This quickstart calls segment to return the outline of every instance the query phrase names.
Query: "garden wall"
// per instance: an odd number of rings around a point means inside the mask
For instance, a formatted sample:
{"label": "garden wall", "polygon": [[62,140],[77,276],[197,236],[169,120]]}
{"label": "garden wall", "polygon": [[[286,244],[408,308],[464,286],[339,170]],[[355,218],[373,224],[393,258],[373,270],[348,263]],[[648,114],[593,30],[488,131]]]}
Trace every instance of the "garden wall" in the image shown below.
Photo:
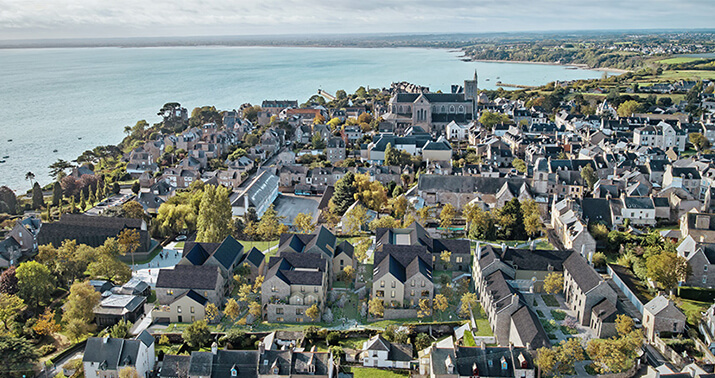
{"label": "garden wall", "polygon": [[418,313],[417,309],[399,309],[386,308],[384,311],[384,319],[388,320],[408,318],[416,318]]}

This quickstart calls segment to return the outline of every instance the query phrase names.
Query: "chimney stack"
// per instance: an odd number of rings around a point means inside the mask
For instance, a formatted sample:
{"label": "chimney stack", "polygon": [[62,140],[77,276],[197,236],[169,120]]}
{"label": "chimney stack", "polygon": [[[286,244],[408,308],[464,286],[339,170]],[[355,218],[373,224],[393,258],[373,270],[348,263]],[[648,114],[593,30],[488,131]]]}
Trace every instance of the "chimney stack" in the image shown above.
{"label": "chimney stack", "polygon": [[477,261],[481,259],[481,242],[479,241],[477,241],[476,246]]}
{"label": "chimney stack", "polygon": [[212,354],[216,355],[217,354],[218,346],[216,342],[214,341],[211,346],[211,350]]}

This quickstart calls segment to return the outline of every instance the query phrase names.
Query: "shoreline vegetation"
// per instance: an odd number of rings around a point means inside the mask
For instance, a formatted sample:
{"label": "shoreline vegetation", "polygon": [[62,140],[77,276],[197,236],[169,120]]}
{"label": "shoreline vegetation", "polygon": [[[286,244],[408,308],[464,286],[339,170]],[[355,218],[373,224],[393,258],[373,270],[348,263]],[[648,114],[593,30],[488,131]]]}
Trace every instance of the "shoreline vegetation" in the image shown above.
{"label": "shoreline vegetation", "polygon": [[632,70],[614,68],[606,67],[591,67],[585,64],[567,64],[555,62],[522,61],[516,60],[500,60],[478,59],[471,59],[467,56],[463,56],[459,58],[466,62],[476,62],[499,63],[524,64],[546,65],[557,66],[572,67],[576,69],[590,70],[595,71],[606,72],[618,74],[633,72]]}

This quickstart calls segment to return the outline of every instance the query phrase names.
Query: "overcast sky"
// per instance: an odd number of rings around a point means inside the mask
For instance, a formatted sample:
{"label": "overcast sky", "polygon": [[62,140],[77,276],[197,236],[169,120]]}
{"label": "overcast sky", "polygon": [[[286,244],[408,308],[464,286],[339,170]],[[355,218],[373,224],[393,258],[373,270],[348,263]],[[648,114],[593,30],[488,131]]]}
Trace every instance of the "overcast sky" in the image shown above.
{"label": "overcast sky", "polygon": [[404,33],[421,32],[474,33],[500,31],[696,28],[712,28],[715,0],[445,0],[0,0],[0,39],[21,39],[99,37],[176,36],[335,33]]}

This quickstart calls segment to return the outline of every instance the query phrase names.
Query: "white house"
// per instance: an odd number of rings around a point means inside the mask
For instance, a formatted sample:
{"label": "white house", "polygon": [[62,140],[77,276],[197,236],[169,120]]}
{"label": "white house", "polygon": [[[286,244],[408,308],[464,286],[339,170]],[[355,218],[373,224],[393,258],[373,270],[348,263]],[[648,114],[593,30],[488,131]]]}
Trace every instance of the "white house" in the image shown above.
{"label": "white house", "polygon": [[453,121],[447,124],[445,129],[448,140],[467,140],[469,130],[467,125],[460,125]]}
{"label": "white house", "polygon": [[106,337],[102,338],[94,337],[87,340],[83,358],[84,376],[88,378],[117,378],[121,370],[128,367],[134,368],[141,377],[148,377],[153,370],[155,361],[155,339],[147,331],[143,331],[136,339],[130,340]]}
{"label": "white house", "polygon": [[412,346],[409,344],[404,344],[392,343],[386,340],[379,334],[363,343],[363,351],[361,355],[363,366],[368,367],[393,368],[409,369],[412,358]]}

